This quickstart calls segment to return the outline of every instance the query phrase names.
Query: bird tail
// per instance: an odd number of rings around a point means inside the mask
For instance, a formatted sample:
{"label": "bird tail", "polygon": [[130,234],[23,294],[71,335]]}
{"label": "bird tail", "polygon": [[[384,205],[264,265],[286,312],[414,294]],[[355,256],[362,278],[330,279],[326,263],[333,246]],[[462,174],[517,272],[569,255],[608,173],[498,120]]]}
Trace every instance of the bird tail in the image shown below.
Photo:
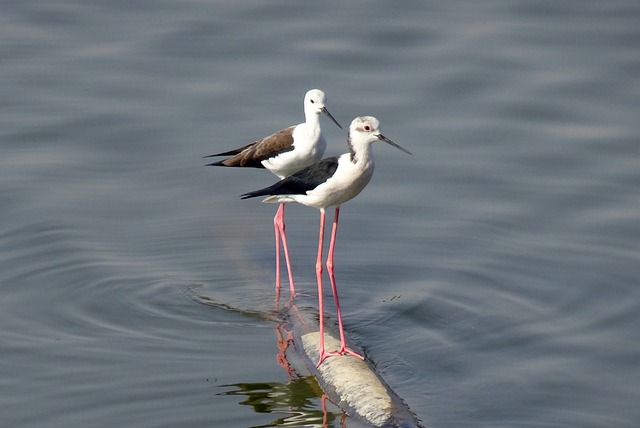
{"label": "bird tail", "polygon": [[[228,166],[224,164],[225,160],[221,160],[223,161],[213,162],[215,163],[206,164],[206,166]],[[206,156],[209,157],[211,156]],[[212,156],[214,156],[213,154]]]}
{"label": "bird tail", "polygon": [[[236,163],[230,162],[233,158],[230,158],[211,163],[205,166],[242,166]],[[202,158],[207,158],[223,156],[232,156],[236,155],[242,151],[242,148],[229,151],[205,156]]]}
{"label": "bird tail", "polygon": [[283,189],[282,182],[281,181],[265,188],[250,192],[240,195],[241,199],[245,199],[263,196],[280,195],[290,193]]}
{"label": "bird tail", "polygon": [[226,156],[231,156],[236,155],[240,153],[244,150],[255,144],[256,143],[251,143],[242,147],[228,151],[210,155],[206,156],[203,157],[206,158],[213,157]]}
{"label": "bird tail", "polygon": [[235,156],[242,152],[255,144],[256,143],[251,143],[247,145],[233,150],[205,156],[204,158],[218,157],[223,156],[230,156],[232,157],[223,160],[208,164],[205,166],[218,166],[241,167],[247,167],[264,168],[260,161],[249,162],[242,156]]}
{"label": "bird tail", "polygon": [[243,199],[253,198],[263,196],[268,196],[272,193],[270,191],[272,186],[269,187],[251,192],[250,192],[240,195],[240,198]]}

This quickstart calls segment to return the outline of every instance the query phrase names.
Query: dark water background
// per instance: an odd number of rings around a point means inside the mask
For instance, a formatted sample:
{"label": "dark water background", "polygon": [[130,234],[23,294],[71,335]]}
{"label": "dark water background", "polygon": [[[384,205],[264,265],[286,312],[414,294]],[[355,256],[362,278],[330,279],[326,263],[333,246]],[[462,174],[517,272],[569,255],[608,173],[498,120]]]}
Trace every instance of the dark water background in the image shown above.
{"label": "dark water background", "polygon": [[[302,96],[314,86],[327,92],[329,110],[345,127],[357,114],[378,116],[384,134],[413,152],[412,158],[383,144],[374,148],[378,165],[372,182],[359,197],[343,206],[336,269],[348,330],[394,389],[429,427],[638,427],[640,418],[640,4],[636,1],[325,1],[321,2],[159,1],[3,1],[0,17],[0,421],[6,427],[194,427],[319,426],[323,416],[320,394],[311,379],[291,380],[277,361],[277,329],[268,312],[273,308],[273,205],[238,200],[238,195],[274,182],[267,172],[204,168],[203,155],[241,145],[302,119]],[[317,209],[288,207],[288,232],[299,288],[313,294]],[[345,133],[323,120],[330,156],[345,151]],[[340,410],[328,404],[328,426],[339,426]]]}

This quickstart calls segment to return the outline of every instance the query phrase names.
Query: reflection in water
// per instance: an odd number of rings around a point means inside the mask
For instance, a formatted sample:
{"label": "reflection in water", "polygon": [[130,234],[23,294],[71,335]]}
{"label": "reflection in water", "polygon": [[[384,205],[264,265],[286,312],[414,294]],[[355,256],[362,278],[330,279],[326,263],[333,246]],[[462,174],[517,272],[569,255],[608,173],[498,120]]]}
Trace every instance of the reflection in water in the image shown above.
{"label": "reflection in water", "polygon": [[[275,307],[264,311],[243,309],[220,303],[210,297],[193,294],[193,288],[185,290],[194,301],[205,305],[239,313],[254,318],[274,323],[278,350],[276,360],[287,374],[288,382],[258,382],[225,384],[221,386],[230,389],[217,395],[239,395],[244,397],[240,404],[252,406],[254,413],[284,415],[261,427],[298,426],[345,427],[347,417],[354,426],[370,426],[374,423],[383,421],[386,427],[398,422],[398,426],[417,427],[421,426],[403,402],[389,391],[379,378],[375,381],[363,382],[368,392],[365,399],[387,397],[390,401],[389,408],[383,407],[373,409],[365,405],[361,410],[355,409],[356,402],[346,401],[335,391],[335,380],[319,379],[327,383],[329,395],[326,395],[317,379],[310,372],[316,375],[315,366],[303,348],[301,335],[318,331],[317,309],[312,306],[299,306],[300,302],[296,303],[294,298],[281,305],[279,296],[276,296]],[[358,406],[366,404],[360,399]],[[367,373],[375,376],[368,367]],[[300,370],[305,371],[302,376]],[[332,331],[335,337],[336,331]]]}
{"label": "reflection in water", "polygon": [[[284,415],[261,427],[298,426],[345,427],[347,417],[354,426],[372,426],[371,412],[364,414],[355,408],[353,402],[343,402],[341,397],[336,393],[334,383],[328,382],[329,395],[325,394],[317,379],[308,373],[319,374],[313,370],[315,365],[303,349],[301,334],[305,334],[318,331],[317,309],[312,306],[300,306],[301,302],[295,302],[295,297],[282,304],[277,294],[274,308],[267,310],[243,309],[220,303],[210,297],[195,294],[193,288],[185,289],[190,298],[201,304],[239,313],[249,317],[274,323],[278,350],[276,360],[287,374],[288,382],[262,382],[236,383],[221,385],[228,390],[217,395],[239,395],[245,397],[239,404],[252,406],[254,413]],[[377,381],[365,382],[372,397],[379,397],[380,388],[385,389],[382,395],[391,399],[391,407],[387,409],[376,408],[373,414],[384,417],[385,426],[396,423],[400,426],[417,427],[421,426],[403,402],[390,392],[379,377]]]}
{"label": "reflection in water", "polygon": [[[326,401],[322,392],[312,376],[294,379],[287,383],[272,382],[260,383],[241,383],[223,386],[235,388],[223,393],[223,395],[239,395],[247,397],[240,404],[251,406],[256,413],[266,413],[286,415],[275,419],[267,424],[254,427],[307,426],[330,427],[343,426],[345,415],[337,415],[326,410]],[[314,399],[320,399],[321,403],[320,411]],[[341,421],[340,425],[333,424],[337,419]]]}
{"label": "reflection in water", "polygon": [[[286,352],[289,345],[293,340],[283,324],[279,324],[276,328],[279,352],[277,358],[278,363],[284,368],[290,379],[287,383],[271,382],[240,383],[221,386],[223,387],[234,387],[221,395],[238,395],[246,397],[240,404],[251,406],[256,413],[286,414],[287,416],[277,418],[269,424],[252,427],[253,428],[288,426],[344,427],[344,422],[347,416],[343,413],[334,413],[327,410],[327,398],[313,376],[300,377],[287,359]],[[317,400],[321,401],[319,410]]]}

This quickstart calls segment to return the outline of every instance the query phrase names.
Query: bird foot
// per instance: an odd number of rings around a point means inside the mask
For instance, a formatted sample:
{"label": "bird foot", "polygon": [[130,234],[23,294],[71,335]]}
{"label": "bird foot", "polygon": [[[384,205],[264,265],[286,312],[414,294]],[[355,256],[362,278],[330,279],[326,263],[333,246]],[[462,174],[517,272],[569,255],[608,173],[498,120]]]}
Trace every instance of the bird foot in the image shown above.
{"label": "bird foot", "polygon": [[356,352],[350,349],[343,345],[340,350],[332,351],[327,351],[323,350],[321,351],[319,360],[316,367],[319,367],[326,358],[338,356],[343,356],[350,355],[360,359],[364,361],[365,357]]}
{"label": "bird foot", "polygon": [[341,349],[340,353],[343,355],[350,355],[360,359],[364,361],[365,357],[358,353],[348,348],[345,347]]}

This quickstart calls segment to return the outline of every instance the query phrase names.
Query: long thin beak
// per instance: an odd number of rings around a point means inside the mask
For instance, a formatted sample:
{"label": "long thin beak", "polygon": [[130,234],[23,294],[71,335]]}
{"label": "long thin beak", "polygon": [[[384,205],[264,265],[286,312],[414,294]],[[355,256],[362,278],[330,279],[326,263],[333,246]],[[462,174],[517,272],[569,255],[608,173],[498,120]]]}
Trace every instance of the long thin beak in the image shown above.
{"label": "long thin beak", "polygon": [[387,143],[410,155],[412,155],[412,153],[402,147],[389,139],[383,135],[382,134],[378,134],[378,139]]}
{"label": "long thin beak", "polygon": [[329,112],[326,108],[327,107],[323,107],[321,110],[324,114],[328,116],[340,129],[344,129],[342,127]]}

